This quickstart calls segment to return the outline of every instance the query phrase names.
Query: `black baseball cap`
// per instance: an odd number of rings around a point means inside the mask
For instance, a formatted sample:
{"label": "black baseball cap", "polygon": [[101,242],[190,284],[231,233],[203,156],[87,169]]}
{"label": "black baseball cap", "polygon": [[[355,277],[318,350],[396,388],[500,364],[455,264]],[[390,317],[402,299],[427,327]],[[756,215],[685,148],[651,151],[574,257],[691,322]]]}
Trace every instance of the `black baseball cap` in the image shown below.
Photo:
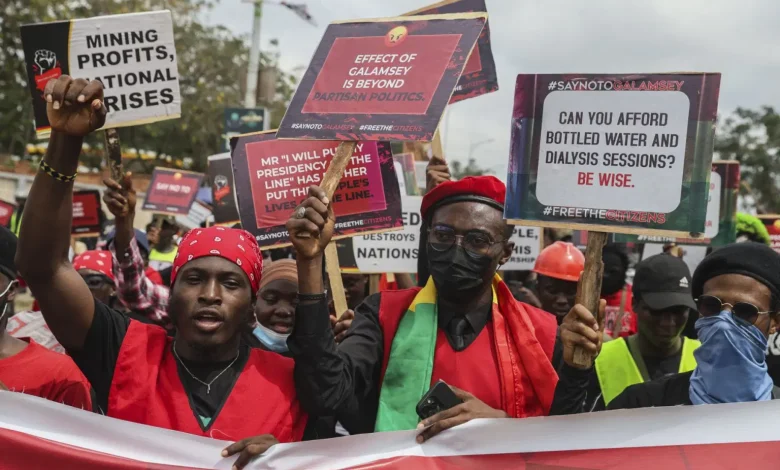
{"label": "black baseball cap", "polygon": [[692,278],[688,267],[682,259],[669,254],[663,253],[648,258],[640,262],[636,267],[633,285],[633,292],[653,310],[663,310],[671,307],[684,306],[694,310],[697,308],[692,295]]}

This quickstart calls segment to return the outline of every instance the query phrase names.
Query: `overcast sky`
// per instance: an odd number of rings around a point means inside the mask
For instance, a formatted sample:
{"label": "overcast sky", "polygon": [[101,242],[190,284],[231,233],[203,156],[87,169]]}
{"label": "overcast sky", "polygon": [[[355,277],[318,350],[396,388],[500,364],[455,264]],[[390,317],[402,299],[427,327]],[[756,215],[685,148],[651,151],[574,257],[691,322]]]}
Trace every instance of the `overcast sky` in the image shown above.
{"label": "overcast sky", "polygon": [[[777,22],[780,17],[780,0],[487,0],[494,55],[499,78],[499,92],[463,101],[451,106],[443,130],[446,156],[450,159],[467,160],[471,145],[483,142],[472,152],[482,167],[489,167],[500,179],[505,179],[515,76],[520,73],[618,73],[682,71],[719,72],[723,74],[720,98],[720,114],[728,113],[738,106],[751,107],[774,104],[780,97],[780,88],[774,84],[780,75],[780,29]],[[271,38],[280,40],[281,67],[289,71],[307,65],[328,23],[340,19],[393,16],[434,2],[423,0],[291,0],[292,3],[306,3],[319,26],[310,25],[285,8],[271,4],[265,4],[261,32],[263,48],[267,49]],[[238,34],[250,35],[252,24],[252,5],[241,0],[221,0],[221,4],[206,16],[208,23],[225,25]]]}

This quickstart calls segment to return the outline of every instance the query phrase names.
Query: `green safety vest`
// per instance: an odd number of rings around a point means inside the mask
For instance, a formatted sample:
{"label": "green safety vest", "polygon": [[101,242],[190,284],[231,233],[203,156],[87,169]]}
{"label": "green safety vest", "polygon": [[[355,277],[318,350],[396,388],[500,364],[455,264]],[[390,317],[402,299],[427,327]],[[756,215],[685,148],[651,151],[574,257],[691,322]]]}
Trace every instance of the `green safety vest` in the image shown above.
{"label": "green safety vest", "polygon": [[[603,344],[601,352],[595,362],[595,367],[605,404],[607,405],[627,388],[632,385],[642,383],[648,380],[646,368],[643,361],[639,366],[628,347],[625,339],[620,338]],[[684,337],[678,373],[693,371],[696,367],[696,361],[693,354],[694,350],[702,344],[698,341]],[[637,354],[638,356],[638,347],[633,347]],[[641,356],[638,361],[642,361]]]}
{"label": "green safety vest", "polygon": [[178,247],[174,247],[174,249],[169,252],[165,253],[159,251],[155,249],[152,249],[149,255],[149,260],[154,261],[172,263],[174,262],[178,249]]}
{"label": "green safety vest", "polygon": [[19,211],[17,210],[13,212],[10,221],[10,225],[9,229],[18,237],[19,235],[21,224],[21,219],[19,215]]}

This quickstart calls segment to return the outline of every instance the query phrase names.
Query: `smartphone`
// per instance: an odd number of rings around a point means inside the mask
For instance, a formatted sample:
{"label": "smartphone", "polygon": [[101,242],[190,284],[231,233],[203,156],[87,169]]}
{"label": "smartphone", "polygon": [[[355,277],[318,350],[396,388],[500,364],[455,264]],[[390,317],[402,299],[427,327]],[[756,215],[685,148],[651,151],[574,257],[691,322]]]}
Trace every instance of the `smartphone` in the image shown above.
{"label": "smartphone", "polygon": [[421,419],[425,419],[438,413],[463,403],[461,399],[457,397],[450,387],[444,381],[438,380],[422,398],[416,406],[416,412]]}

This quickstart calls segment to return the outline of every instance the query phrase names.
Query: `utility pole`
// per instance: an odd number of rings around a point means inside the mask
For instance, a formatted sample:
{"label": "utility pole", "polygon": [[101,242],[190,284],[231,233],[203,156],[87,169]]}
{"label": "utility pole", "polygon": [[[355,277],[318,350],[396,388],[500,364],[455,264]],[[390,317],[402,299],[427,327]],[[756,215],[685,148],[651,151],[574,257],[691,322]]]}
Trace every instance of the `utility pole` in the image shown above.
{"label": "utility pole", "polygon": [[246,82],[246,92],[244,100],[244,108],[254,108],[256,105],[256,94],[258,77],[260,60],[260,34],[261,28],[263,0],[254,0],[254,14],[253,21],[252,38],[248,68]]}

